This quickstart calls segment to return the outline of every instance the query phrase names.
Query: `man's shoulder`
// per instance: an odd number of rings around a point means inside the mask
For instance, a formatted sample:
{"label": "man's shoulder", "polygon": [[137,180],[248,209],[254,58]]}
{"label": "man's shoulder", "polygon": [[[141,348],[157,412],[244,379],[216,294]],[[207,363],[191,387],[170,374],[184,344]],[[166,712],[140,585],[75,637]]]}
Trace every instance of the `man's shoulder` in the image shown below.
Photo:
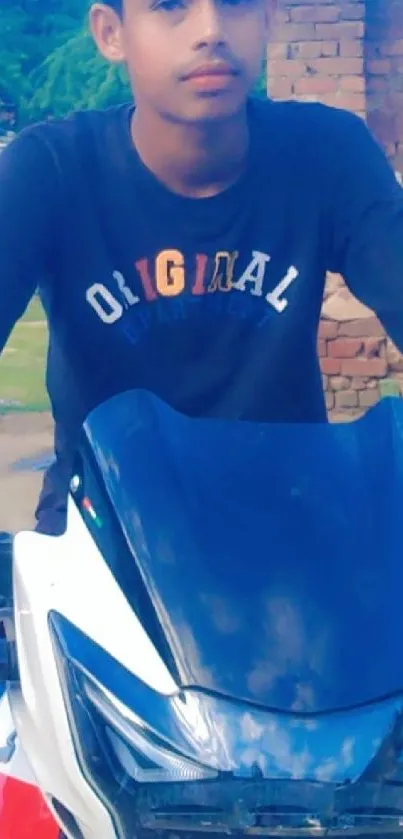
{"label": "man's shoulder", "polygon": [[125,118],[129,119],[129,105],[120,105],[108,109],[100,110],[83,110],[74,112],[63,118],[57,118],[38,122],[24,128],[10,145],[21,154],[31,149],[47,158],[51,157],[55,163],[64,161],[66,155],[96,154],[97,149],[104,152],[106,147],[116,136],[116,132],[119,126],[123,126]]}
{"label": "man's shoulder", "polygon": [[257,100],[254,105],[257,119],[258,157],[269,164],[274,160],[280,177],[285,177],[284,167],[296,177],[298,171],[300,179],[312,178],[312,183],[327,182],[328,178],[341,171],[346,161],[368,155],[368,151],[377,145],[364,120],[352,112],[336,107],[316,102]]}
{"label": "man's shoulder", "polygon": [[[325,136],[341,137],[346,136],[348,132],[364,127],[364,121],[357,115],[350,111],[318,102],[306,102],[295,100],[273,100],[267,99],[253,99],[253,106],[261,131],[271,132],[275,130],[286,132],[293,131],[299,138],[305,135],[310,136],[311,142],[315,142],[316,137],[320,142]],[[316,132],[315,136],[311,132]]]}

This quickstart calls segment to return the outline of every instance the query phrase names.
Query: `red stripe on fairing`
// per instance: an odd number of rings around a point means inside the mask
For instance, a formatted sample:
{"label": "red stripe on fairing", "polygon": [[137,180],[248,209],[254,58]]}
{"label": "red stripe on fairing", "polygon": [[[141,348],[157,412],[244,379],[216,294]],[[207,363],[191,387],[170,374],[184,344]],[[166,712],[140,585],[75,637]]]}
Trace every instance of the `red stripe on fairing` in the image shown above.
{"label": "red stripe on fairing", "polygon": [[60,831],[41,794],[35,787],[4,775],[0,774],[0,839],[59,839]]}

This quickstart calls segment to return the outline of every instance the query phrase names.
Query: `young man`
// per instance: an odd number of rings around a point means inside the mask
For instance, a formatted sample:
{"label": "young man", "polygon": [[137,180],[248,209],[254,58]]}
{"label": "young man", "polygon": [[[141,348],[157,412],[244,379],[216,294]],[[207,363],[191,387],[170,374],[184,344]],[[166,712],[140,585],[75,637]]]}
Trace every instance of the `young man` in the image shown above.
{"label": "young man", "polygon": [[403,194],[384,156],[359,117],[320,105],[255,101],[249,95],[259,75],[274,9],[271,0],[113,0],[91,8],[91,28],[99,49],[108,60],[127,64],[136,104],[101,112],[78,113],[64,121],[38,125],[23,132],[0,157],[0,348],[39,284],[51,328],[47,379],[56,425],[57,464],[49,472],[37,513],[39,530],[56,533],[63,531],[71,454],[83,418],[96,404],[124,388],[147,388],[185,414],[268,421],[325,421],[325,410],[316,350],[316,338],[326,269],[342,273],[355,295],[376,311],[395,342],[403,349]]}

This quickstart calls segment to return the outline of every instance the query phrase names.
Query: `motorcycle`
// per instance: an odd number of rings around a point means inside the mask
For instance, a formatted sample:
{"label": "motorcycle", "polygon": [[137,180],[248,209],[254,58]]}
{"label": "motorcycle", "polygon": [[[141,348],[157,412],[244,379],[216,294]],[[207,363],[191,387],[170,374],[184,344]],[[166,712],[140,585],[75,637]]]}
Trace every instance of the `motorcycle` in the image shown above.
{"label": "motorcycle", "polygon": [[94,410],[84,424],[71,482],[66,533],[57,538],[25,531],[2,539],[0,675],[5,687],[0,704],[1,839],[179,839],[194,839],[195,835],[253,837],[342,837],[403,834],[403,712],[402,593],[403,401],[386,398],[359,420],[347,424],[298,426],[186,418],[147,392],[121,393]]}

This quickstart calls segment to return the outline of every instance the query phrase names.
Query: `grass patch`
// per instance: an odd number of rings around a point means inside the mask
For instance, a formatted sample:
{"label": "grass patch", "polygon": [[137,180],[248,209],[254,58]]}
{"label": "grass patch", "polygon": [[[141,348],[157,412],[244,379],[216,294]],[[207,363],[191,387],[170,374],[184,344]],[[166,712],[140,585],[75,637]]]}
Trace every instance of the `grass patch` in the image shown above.
{"label": "grass patch", "polygon": [[0,358],[0,414],[18,411],[44,411],[49,410],[49,402],[45,386],[45,372],[47,345],[47,327],[44,312],[38,299],[34,298],[21,321],[16,325]]}

